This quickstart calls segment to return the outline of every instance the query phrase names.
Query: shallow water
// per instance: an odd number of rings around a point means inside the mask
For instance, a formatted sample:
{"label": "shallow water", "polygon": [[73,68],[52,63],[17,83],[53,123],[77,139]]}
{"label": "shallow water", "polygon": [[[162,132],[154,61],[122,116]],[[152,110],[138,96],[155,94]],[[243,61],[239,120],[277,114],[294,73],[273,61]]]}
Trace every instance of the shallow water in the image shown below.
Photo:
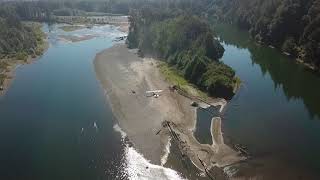
{"label": "shallow water", "polygon": [[249,39],[248,33],[231,26],[219,25],[215,30],[223,43],[225,51],[222,61],[233,68],[243,82],[242,87],[236,95],[228,104],[224,113],[223,128],[226,137],[236,143],[246,145],[254,157],[268,159],[276,160],[284,164],[283,167],[292,166],[299,171],[290,173],[294,174],[315,174],[318,176],[320,172],[320,167],[318,163],[320,160],[320,118],[320,77],[308,71],[301,65],[295,63],[294,60],[282,55],[278,50],[267,47],[259,46]]}
{"label": "shallow water", "polygon": [[[134,179],[141,174],[146,174],[146,178],[151,175],[148,170],[159,174],[156,179],[181,178],[175,171],[151,164],[140,154],[133,147],[129,147],[128,141],[124,141],[123,133],[119,133],[119,129],[114,126],[116,122],[106,99],[106,94],[96,77],[93,65],[93,59],[97,53],[113,45],[112,40],[116,37],[125,35],[112,26],[95,26],[91,29],[84,29],[71,32],[64,32],[55,25],[50,26],[44,25],[44,31],[48,33],[50,47],[47,52],[34,63],[17,68],[15,79],[8,91],[0,100],[0,179],[9,180],[51,180],[64,179],[68,180],[109,179]],[[60,39],[58,35],[70,35],[83,36],[89,34],[98,36],[90,40],[73,43]],[[151,166],[146,170],[146,166]]]}
{"label": "shallow water", "polygon": [[197,111],[197,116],[196,129],[194,133],[195,138],[201,143],[204,144],[212,144],[211,129],[210,130],[211,126],[212,118],[215,117],[221,117],[221,113],[219,112],[219,108],[221,107],[209,107],[211,108],[202,109],[204,108],[199,108]]}

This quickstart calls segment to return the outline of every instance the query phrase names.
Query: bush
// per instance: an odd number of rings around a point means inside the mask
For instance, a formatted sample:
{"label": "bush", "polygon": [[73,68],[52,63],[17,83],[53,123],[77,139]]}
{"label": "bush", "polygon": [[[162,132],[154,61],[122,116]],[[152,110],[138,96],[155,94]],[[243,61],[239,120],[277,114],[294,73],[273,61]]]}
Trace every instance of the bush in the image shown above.
{"label": "bush", "polygon": [[28,58],[28,54],[25,52],[20,52],[16,54],[16,58],[19,60],[21,60],[26,61]]}
{"label": "bush", "polygon": [[296,55],[294,54],[296,54],[296,50],[295,50],[297,45],[296,44],[294,38],[290,37],[288,38],[287,38],[284,42],[282,46],[282,51],[292,54]]}
{"label": "bush", "polygon": [[207,91],[210,95],[218,97],[224,97],[228,99],[229,99],[234,95],[233,91],[235,84],[235,72],[228,66],[220,62],[212,62],[209,66],[207,70],[203,75],[201,81],[201,87]]}
{"label": "bush", "polygon": [[0,86],[2,86],[4,82],[5,78],[6,80],[6,75],[2,74],[0,74]]}

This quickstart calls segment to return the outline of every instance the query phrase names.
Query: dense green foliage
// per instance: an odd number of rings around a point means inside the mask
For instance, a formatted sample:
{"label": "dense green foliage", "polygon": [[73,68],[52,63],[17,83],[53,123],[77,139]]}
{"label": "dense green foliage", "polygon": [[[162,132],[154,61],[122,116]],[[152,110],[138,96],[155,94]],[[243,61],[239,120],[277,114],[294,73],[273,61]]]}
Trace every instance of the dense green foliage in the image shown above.
{"label": "dense green foliage", "polygon": [[44,34],[41,30],[41,25],[37,23],[22,23],[19,18],[16,11],[15,6],[10,5],[0,6],[0,86],[2,89],[2,85],[7,77],[6,72],[7,69],[10,64],[14,64],[17,60],[21,60],[26,61],[30,57],[35,57],[43,52],[44,44],[43,38]]}
{"label": "dense green foliage", "polygon": [[250,33],[257,41],[273,45],[299,58],[305,62],[310,64],[315,67],[320,68],[320,0],[216,0],[215,2],[208,11],[208,14],[215,17],[216,19],[241,26],[248,29]]}
{"label": "dense green foliage", "polygon": [[48,21],[54,20],[53,16],[74,16],[82,15],[86,16],[92,12],[126,14],[130,11],[130,32],[128,38],[129,46],[139,48],[143,54],[152,55],[156,56],[167,61],[171,66],[176,68],[188,81],[207,91],[212,95],[228,98],[232,96],[235,82],[234,77],[235,74],[233,70],[219,61],[223,54],[224,50],[220,43],[215,39],[212,31],[206,22],[202,20],[207,10],[208,4],[212,4],[210,0],[169,0],[165,1],[149,0],[117,0],[97,1],[93,0],[91,1],[39,1],[9,2],[4,4],[11,9],[6,11],[13,15],[7,16],[1,21],[3,28],[2,32],[3,38],[1,45],[0,53],[5,55],[14,54],[20,58],[25,57],[33,53],[37,43],[32,30],[20,23],[19,19],[25,20]]}
{"label": "dense green foliage", "polygon": [[105,13],[122,14],[126,15],[130,13],[130,9],[136,9],[140,8],[144,6],[157,7],[160,9],[182,9],[191,13],[196,14],[200,14],[206,12],[207,7],[213,0],[40,0],[38,1],[12,1],[1,3],[0,1],[0,5],[5,4],[9,4],[16,7],[17,12],[20,17],[25,20],[35,20],[48,21],[52,15],[61,15],[65,16],[72,15],[82,15],[86,12],[98,12]]}
{"label": "dense green foliage", "polygon": [[174,67],[190,82],[214,96],[229,98],[233,96],[233,88],[235,84],[235,73],[231,68],[219,61],[223,54],[224,49],[220,43],[215,39],[212,31],[209,27],[207,23],[196,16],[188,15],[183,11],[173,10],[175,11],[165,10],[160,10],[156,8],[145,7],[138,10],[132,10],[130,18],[130,29],[128,37],[128,46],[132,48],[139,48],[141,55],[152,55],[164,60],[173,67]]}
{"label": "dense green foliage", "polygon": [[[320,47],[319,43],[320,35],[320,0],[62,0],[55,0],[47,1],[42,1],[11,2],[16,6],[17,13],[21,19],[28,20],[42,20],[46,21],[51,20],[51,15],[82,15],[86,12],[97,12],[123,14],[128,14],[131,9],[141,9],[142,6],[156,7],[164,12],[157,15],[165,16],[169,15],[174,17],[183,11],[193,15],[201,16],[203,19],[208,18],[209,20],[216,19],[220,21],[236,24],[249,30],[251,35],[259,42],[272,45],[294,56],[315,67],[320,68]],[[159,17],[155,16],[148,19],[149,20],[160,21],[167,17]],[[168,10],[176,12],[169,14],[165,12]],[[152,18],[160,18],[160,19],[150,19]]]}
{"label": "dense green foliage", "polygon": [[39,53],[37,50],[38,44],[42,42],[42,38],[40,34],[35,29],[24,24],[20,21],[16,14],[15,10],[9,6],[4,7],[0,7],[0,11],[0,57],[10,57],[14,56],[19,59],[25,60],[28,55],[33,55]]}
{"label": "dense green foliage", "polygon": [[[64,0],[66,1],[55,0],[47,1],[18,1],[6,2],[0,3],[0,6],[10,6],[14,8],[17,15],[23,20],[44,21],[48,22],[53,21],[53,15],[60,16],[70,16],[87,15],[86,11],[87,12],[107,12],[109,8],[108,7],[108,3],[104,1],[72,1]],[[114,11],[125,12],[129,10],[123,11],[117,9]],[[129,5],[127,2],[127,7]],[[115,4],[117,3],[112,3]]]}

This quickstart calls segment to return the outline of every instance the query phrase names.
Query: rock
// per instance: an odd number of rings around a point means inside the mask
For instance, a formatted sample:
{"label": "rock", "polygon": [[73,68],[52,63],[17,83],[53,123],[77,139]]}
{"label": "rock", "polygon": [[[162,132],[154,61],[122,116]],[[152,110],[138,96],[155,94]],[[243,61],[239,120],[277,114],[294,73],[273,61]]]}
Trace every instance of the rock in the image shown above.
{"label": "rock", "polygon": [[196,107],[200,106],[199,105],[197,102],[193,102],[192,101],[191,106]]}

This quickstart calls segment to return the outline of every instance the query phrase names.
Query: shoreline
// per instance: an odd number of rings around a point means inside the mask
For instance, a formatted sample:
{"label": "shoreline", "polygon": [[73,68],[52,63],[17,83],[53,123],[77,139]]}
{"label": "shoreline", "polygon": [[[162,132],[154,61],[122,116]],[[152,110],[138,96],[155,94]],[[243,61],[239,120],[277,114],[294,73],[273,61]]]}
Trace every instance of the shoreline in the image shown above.
{"label": "shoreline", "polygon": [[43,43],[41,55],[38,55],[35,57],[30,56],[32,55],[28,55],[28,58],[24,61],[25,60],[11,59],[1,59],[0,61],[4,61],[9,60],[9,62],[5,62],[8,64],[3,71],[5,72],[3,74],[5,77],[1,86],[1,83],[0,86],[3,88],[1,89],[0,90],[0,97],[4,96],[8,90],[11,85],[12,81],[14,80],[15,72],[18,67],[22,65],[31,64],[37,60],[48,50],[50,45],[46,36],[44,37],[43,38]]}
{"label": "shoreline", "polygon": [[94,35],[85,35],[81,37],[76,36],[72,35],[59,35],[58,37],[62,40],[68,42],[74,43],[83,41],[90,40],[99,36]]}
{"label": "shoreline", "polygon": [[[198,169],[204,172],[214,167],[221,167],[235,163],[245,159],[236,151],[224,144],[221,129],[221,119],[213,118],[211,123],[216,125],[211,128],[213,142],[219,142],[212,145],[199,143],[194,136],[194,132],[196,127],[196,112],[197,108],[191,106],[192,100],[185,97],[176,92],[169,90],[170,84],[165,80],[158,67],[159,61],[148,58],[140,58],[137,54],[130,50],[123,44],[118,44],[97,54],[95,58],[94,63],[96,74],[103,87],[108,93],[108,100],[111,106],[113,112],[118,121],[119,125],[127,134],[129,139],[142,154],[154,164],[166,164],[161,160],[165,157],[169,139],[174,138],[178,141],[180,151],[189,158]],[[146,97],[145,92],[151,90],[156,90],[159,89],[163,90],[160,97],[156,98],[152,97]],[[216,106],[221,105],[221,112],[225,104],[225,101],[215,100],[212,105]]]}
{"label": "shoreline", "polygon": [[284,51],[279,48],[269,44],[269,45],[263,42],[260,42],[253,40],[254,43],[259,46],[264,46],[264,47],[277,50],[278,52],[279,53],[285,56],[290,60],[292,60],[296,63],[304,67],[305,69],[317,74],[319,74],[320,73],[320,69],[318,68],[314,65],[307,62],[306,62],[300,58],[289,53]]}
{"label": "shoreline", "polygon": [[[99,37],[98,35],[92,35],[89,34],[81,36],[71,35],[60,35],[58,36],[60,39],[64,41],[73,43],[82,41],[91,40],[91,39]],[[84,29],[88,29],[88,25],[86,24],[79,24],[77,25],[65,25],[58,28],[62,30],[65,32],[71,32]],[[119,25],[115,24],[106,24],[104,25],[109,25],[114,27],[119,31],[128,34],[129,28],[129,24],[127,23],[128,24],[123,24]],[[66,30],[63,28],[73,28],[74,26],[78,27],[77,28],[70,30]],[[104,26],[100,24],[99,24],[98,26]],[[94,26],[94,24],[91,25]]]}

